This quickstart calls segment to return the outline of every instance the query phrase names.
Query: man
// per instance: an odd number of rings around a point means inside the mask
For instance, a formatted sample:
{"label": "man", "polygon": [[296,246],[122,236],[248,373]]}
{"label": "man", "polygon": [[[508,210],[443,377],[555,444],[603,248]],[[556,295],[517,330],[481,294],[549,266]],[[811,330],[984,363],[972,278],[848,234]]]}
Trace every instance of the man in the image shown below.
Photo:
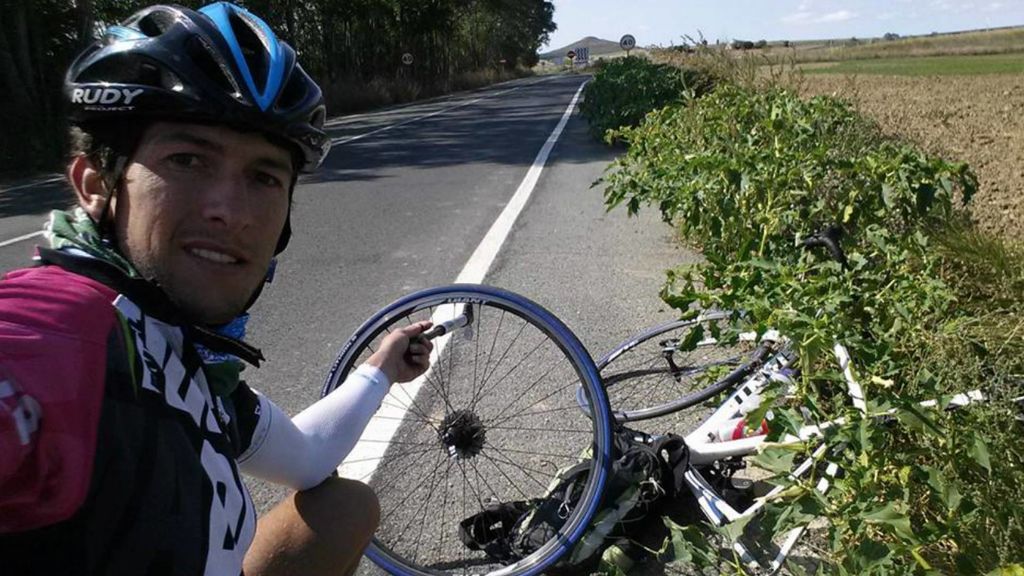
{"label": "man", "polygon": [[[379,520],[378,503],[368,486],[332,476],[393,382],[413,380],[428,368],[430,344],[417,338],[429,322],[395,332],[338,390],[292,419],[240,379],[241,359],[258,365],[260,352],[241,341],[249,308],[290,236],[290,202],[298,171],[316,168],[329,148],[321,90],[295,62],[295,55],[257,16],[228,3],[217,3],[197,11],[160,5],[137,13],[83,52],[67,72],[65,90],[74,130],[68,177],[80,205],[74,213],[54,212],[46,230],[50,248],[39,248],[38,267],[11,272],[0,283],[0,573],[13,574],[252,574],[343,574],[353,571]],[[256,523],[253,505],[239,472],[287,485],[297,491]]]}

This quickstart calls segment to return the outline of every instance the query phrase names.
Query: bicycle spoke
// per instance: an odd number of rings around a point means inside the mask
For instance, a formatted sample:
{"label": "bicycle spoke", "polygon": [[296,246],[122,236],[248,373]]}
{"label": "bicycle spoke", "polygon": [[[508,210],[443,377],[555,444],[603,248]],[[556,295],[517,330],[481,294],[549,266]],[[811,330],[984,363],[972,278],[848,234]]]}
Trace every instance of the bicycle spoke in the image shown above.
{"label": "bicycle spoke", "polygon": [[[500,423],[505,422],[498,419],[510,408],[523,398],[537,386],[542,381],[546,378],[555,367],[554,365],[538,378],[524,391],[514,397],[512,401],[496,414],[492,419]],[[568,387],[564,386],[556,389],[551,393],[543,398],[526,407],[528,409],[549,398]],[[569,385],[575,388],[576,382]]]}
{"label": "bicycle spoke", "polygon": [[[491,387],[492,390],[496,388],[501,383],[513,372],[542,345],[543,345],[546,340],[542,340],[526,355],[498,380]],[[545,374],[540,377],[534,384],[535,385],[557,366],[552,365]],[[526,389],[523,394],[530,391],[533,387]]]}
{"label": "bicycle spoke", "polygon": [[515,414],[508,417],[499,423],[506,423],[509,421],[526,416],[533,416],[546,414],[550,414],[558,412],[572,412],[574,413],[579,410],[579,405],[574,403],[573,405],[529,412],[518,412]]}
{"label": "bicycle spoke", "polygon": [[380,443],[392,445],[404,445],[421,446],[432,447],[436,446],[436,442],[412,442],[388,440],[377,440],[360,438],[359,443]]}
{"label": "bicycle spoke", "polygon": [[[387,456],[382,455],[380,456],[376,456],[344,461],[344,464],[351,464],[378,461],[382,460]],[[390,456],[391,457],[404,457],[429,452],[434,448],[430,447],[426,447],[426,448],[410,450],[399,454]]]}
{"label": "bicycle spoke", "polygon": [[[503,451],[492,445],[490,448],[504,459],[495,458],[499,461],[525,472],[531,472],[540,475],[543,477],[554,475],[551,472],[534,469],[512,461]],[[528,474],[527,474],[545,490],[546,490],[547,484],[538,481]]]}
{"label": "bicycle spoke", "polygon": [[[456,410],[445,392],[445,385],[436,379],[440,376],[429,369],[425,376],[425,380],[438,394],[445,407],[447,414]],[[443,359],[439,358],[435,366],[443,363]]]}
{"label": "bicycle spoke", "polygon": [[[459,460],[459,466],[463,479],[463,487],[468,486],[473,490],[473,494],[482,511],[484,508],[484,502],[480,495],[478,488],[474,488],[471,483],[465,469],[465,460]],[[464,511],[463,518],[467,517]],[[463,502],[463,506],[465,506],[465,502]]]}
{"label": "bicycle spoke", "polygon": [[[436,424],[435,420],[420,417],[418,418],[409,418],[408,415],[401,417],[396,416],[374,415],[371,419],[386,420],[391,420],[406,421],[430,425]],[[387,406],[392,408],[401,409],[400,407],[390,404],[382,403],[382,406]],[[411,413],[418,416],[415,412],[410,410]]]}
{"label": "bicycle spoke", "polygon": [[426,411],[419,407],[415,399],[403,385],[394,385],[394,383],[385,399],[390,398],[400,402],[400,400],[395,391],[397,389],[403,392],[404,394],[410,401],[408,409],[418,416],[431,426],[436,432],[439,429],[434,424],[434,420],[429,417]]}
{"label": "bicycle spoke", "polygon": [[[490,455],[483,451],[480,455],[495,463],[499,462],[505,464],[523,472],[528,472],[532,471],[505,460],[501,460]],[[537,481],[531,474],[527,473],[523,475],[537,484],[542,490],[546,490],[546,484]],[[512,483],[512,480],[502,471],[503,476]],[[516,485],[517,490],[526,497],[520,488]]]}
{"label": "bicycle spoke", "polygon": [[522,496],[524,500],[530,500],[530,497],[526,495],[516,482],[509,477],[497,464],[495,460],[485,453],[481,452],[480,456],[482,456],[495,467],[495,468],[518,493]]}
{"label": "bicycle spoke", "polygon": [[[447,509],[449,488],[449,484],[447,480],[443,479],[444,493],[440,509],[441,513],[441,520],[440,527],[441,537],[436,557],[441,558],[443,557],[445,548],[444,543],[446,530],[445,529],[446,526],[445,517]],[[447,477],[452,465],[453,460],[449,459],[445,477]],[[423,523],[425,526],[426,522]]]}
{"label": "bicycle spoke", "polygon": [[496,498],[501,494],[493,488],[487,480],[486,477],[481,475],[479,469],[476,465],[475,459],[468,462],[473,466],[473,468],[478,480],[478,486],[482,482],[488,489],[493,497]]}
{"label": "bicycle spoke", "polygon": [[529,431],[549,432],[568,433],[581,433],[588,434],[592,433],[592,429],[570,429],[548,428],[536,428],[514,427],[488,426],[488,430],[496,430]]}
{"label": "bicycle spoke", "polygon": [[[498,360],[488,372],[485,365],[485,374],[480,386],[481,393],[478,395],[478,399],[486,396],[485,391],[487,388],[487,383],[507,356],[509,352],[518,340],[519,337],[527,324],[524,322],[520,327],[516,335],[509,343]],[[470,408],[475,410],[475,404]]]}
{"label": "bicycle spoke", "polygon": [[504,452],[512,452],[540,456],[549,456],[567,459],[575,458],[578,454],[560,454],[544,452],[540,452],[532,450],[515,449],[504,446],[500,446],[494,443],[488,445],[497,450]]}
{"label": "bicycle spoke", "polygon": [[[462,497],[461,501],[462,509],[462,513],[461,518],[464,519],[468,518],[466,508],[466,487],[468,483],[468,479],[466,477],[464,468],[461,461],[459,463],[460,471],[463,477],[462,490]],[[465,566],[466,562],[466,546],[462,546],[458,548],[460,549],[462,560],[462,565]]]}
{"label": "bicycle spoke", "polygon": [[[435,461],[434,467],[429,478],[426,482],[417,484],[388,514],[381,518],[379,525],[383,527],[395,512],[404,508],[405,503],[422,488],[430,489],[428,488],[434,485],[433,481],[440,469],[439,461]],[[415,516],[407,523],[405,527],[399,535],[398,539],[400,540],[416,517]],[[441,460],[444,456],[443,452],[438,452],[437,456],[437,460]],[[426,504],[425,500],[418,510],[422,510]]]}
{"label": "bicycle spoke", "polygon": [[[503,324],[506,312],[502,309],[502,313],[499,319],[498,325],[494,332],[491,345],[487,356],[487,360],[484,364],[484,378],[480,386],[481,389],[486,382],[487,370],[491,360],[498,336],[501,331],[501,327]],[[475,394],[470,406],[471,411],[475,409],[478,398]]]}
{"label": "bicycle spoke", "polygon": [[[419,452],[413,461],[407,463],[403,463],[403,466],[400,470],[392,471],[392,474],[377,485],[377,492],[383,494],[386,488],[390,488],[395,482],[404,478],[406,473],[412,469],[423,457],[429,454],[433,451],[429,449]],[[444,451],[438,450],[442,455]]]}
{"label": "bicycle spoke", "polygon": [[478,306],[475,313],[476,324],[474,342],[474,364],[472,386],[472,394],[470,402],[470,409],[474,409],[476,404],[478,387],[477,385],[478,377],[479,355],[479,346],[481,333],[480,329],[484,308],[483,306]]}

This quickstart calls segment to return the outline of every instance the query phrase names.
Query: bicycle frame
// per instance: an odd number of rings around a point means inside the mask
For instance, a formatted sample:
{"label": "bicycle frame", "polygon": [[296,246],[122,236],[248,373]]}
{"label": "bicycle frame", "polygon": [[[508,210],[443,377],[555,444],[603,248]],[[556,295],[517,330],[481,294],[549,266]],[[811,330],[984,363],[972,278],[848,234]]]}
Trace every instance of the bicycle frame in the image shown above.
{"label": "bicycle frame", "polygon": [[[684,478],[706,518],[717,526],[722,526],[754,515],[769,501],[778,495],[785,487],[777,486],[743,510],[736,510],[715,489],[700,472],[719,461],[757,454],[766,444],[766,434],[760,434],[734,440],[714,441],[715,434],[720,426],[742,416],[740,409],[750,398],[760,394],[771,381],[790,383],[790,367],[793,361],[785,339],[773,332],[764,336],[780,344],[780,351],[773,356],[753,375],[737,387],[721,406],[684,439],[690,451],[690,463]],[[748,572],[773,574],[779,570],[794,546],[806,529],[805,525],[793,528],[784,535],[775,557],[765,565],[758,561],[748,547],[737,540],[732,547]],[[867,408],[862,389],[852,373],[850,357],[846,348],[837,341],[832,350],[843,372],[847,387],[847,393],[855,409],[867,416]],[[845,417],[831,421],[802,427],[797,433],[784,435],[774,446],[792,446],[822,439],[826,430],[845,423]],[[829,446],[822,441],[789,475],[794,479],[802,478],[824,456]],[[826,494],[840,469],[835,463],[828,461],[815,487],[819,493]],[[977,390],[954,396],[949,405],[958,407],[985,400],[984,394]],[[935,399],[918,404],[923,407],[937,406]],[[895,413],[894,409],[874,416],[879,417]]]}

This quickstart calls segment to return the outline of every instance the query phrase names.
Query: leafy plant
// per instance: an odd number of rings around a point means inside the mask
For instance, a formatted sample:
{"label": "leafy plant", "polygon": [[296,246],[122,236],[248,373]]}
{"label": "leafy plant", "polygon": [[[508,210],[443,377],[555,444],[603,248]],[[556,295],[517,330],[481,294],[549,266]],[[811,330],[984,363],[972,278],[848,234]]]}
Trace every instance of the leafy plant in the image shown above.
{"label": "leafy plant", "polygon": [[[614,131],[630,148],[607,172],[606,202],[610,208],[624,203],[630,213],[652,204],[704,253],[705,261],[670,272],[661,298],[684,314],[696,307],[742,310],[755,330],[775,328],[791,338],[800,356],[795,405],[775,406],[774,436],[802,425],[806,414],[822,422],[844,416],[846,423],[831,430],[828,442],[845,448],[829,457],[845,471],[826,500],[814,496],[815,476],[797,481],[785,478],[794,454],[763,454],[762,464],[788,486],[788,497],[769,503],[761,522],[778,531],[820,515],[828,519],[822,558],[830,572],[845,574],[940,573],[983,573],[1019,564],[1024,554],[1024,445],[1010,398],[1022,395],[1024,367],[1024,252],[978,233],[958,212],[957,203],[969,203],[977,181],[966,165],[929,156],[909,144],[888,138],[844,102],[825,97],[803,100],[782,89],[752,90],[724,84],[709,95],[652,111],[639,126]],[[872,416],[894,411],[895,418],[867,418],[852,408],[831,350],[837,340],[849,348]],[[801,240],[836,225],[845,232],[840,241],[849,262],[846,268],[823,254],[801,249]],[[918,402],[936,397],[943,408],[954,394],[980,388],[993,402],[956,411],[920,408]]]}
{"label": "leafy plant", "polygon": [[588,121],[591,132],[595,138],[604,139],[607,130],[639,124],[647,113],[683,98],[684,94],[701,95],[707,92],[713,85],[711,78],[706,74],[695,69],[653,63],[644,58],[633,56],[609,61],[600,66],[592,81],[587,84],[580,107],[581,112]]}

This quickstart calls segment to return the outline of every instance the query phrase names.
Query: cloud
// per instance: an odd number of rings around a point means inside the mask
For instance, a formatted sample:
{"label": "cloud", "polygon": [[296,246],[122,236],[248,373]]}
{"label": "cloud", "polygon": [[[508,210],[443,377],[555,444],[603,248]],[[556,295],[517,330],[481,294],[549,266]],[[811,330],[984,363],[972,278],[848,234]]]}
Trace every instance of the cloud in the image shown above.
{"label": "cloud", "polygon": [[821,23],[832,22],[842,22],[851,20],[857,17],[857,14],[847,10],[841,10],[839,11],[826,14],[814,20]]}
{"label": "cloud", "polygon": [[781,18],[781,22],[788,24],[800,24],[831,23],[842,22],[858,18],[857,14],[848,10],[841,10],[834,12],[818,15],[806,10],[799,10],[799,11]]}
{"label": "cloud", "polygon": [[810,20],[813,15],[811,12],[805,11],[801,11],[782,17],[781,20],[784,23],[797,23],[806,22]]}

